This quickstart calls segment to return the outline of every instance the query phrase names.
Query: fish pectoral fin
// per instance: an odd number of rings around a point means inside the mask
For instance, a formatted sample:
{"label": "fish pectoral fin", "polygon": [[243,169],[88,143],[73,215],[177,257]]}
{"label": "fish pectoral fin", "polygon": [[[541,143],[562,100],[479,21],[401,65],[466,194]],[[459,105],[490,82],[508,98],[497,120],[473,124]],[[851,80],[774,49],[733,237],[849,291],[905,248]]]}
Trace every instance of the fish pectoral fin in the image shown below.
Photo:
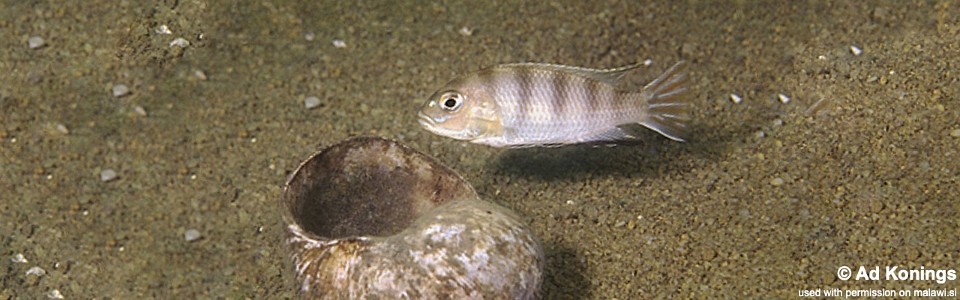
{"label": "fish pectoral fin", "polygon": [[564,72],[568,73],[613,85],[617,85],[624,76],[631,71],[636,69],[643,64],[634,64],[612,69],[595,69],[561,65],[537,63],[520,63],[518,64],[509,64],[504,66],[526,66],[539,68],[554,71]]}

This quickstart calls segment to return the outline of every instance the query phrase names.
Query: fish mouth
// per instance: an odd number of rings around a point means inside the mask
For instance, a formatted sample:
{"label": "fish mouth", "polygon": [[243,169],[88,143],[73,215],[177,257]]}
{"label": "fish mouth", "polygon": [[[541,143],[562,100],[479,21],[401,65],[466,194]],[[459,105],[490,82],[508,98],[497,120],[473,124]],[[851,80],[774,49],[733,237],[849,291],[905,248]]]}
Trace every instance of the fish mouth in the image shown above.
{"label": "fish mouth", "polygon": [[423,128],[428,131],[435,134],[461,140],[467,139],[463,137],[461,132],[450,130],[438,125],[437,120],[427,115],[422,112],[418,112],[418,121]]}
{"label": "fish mouth", "polygon": [[434,127],[435,123],[435,121],[430,117],[422,112],[418,112],[418,121],[420,124],[422,126],[429,129],[430,128]]}

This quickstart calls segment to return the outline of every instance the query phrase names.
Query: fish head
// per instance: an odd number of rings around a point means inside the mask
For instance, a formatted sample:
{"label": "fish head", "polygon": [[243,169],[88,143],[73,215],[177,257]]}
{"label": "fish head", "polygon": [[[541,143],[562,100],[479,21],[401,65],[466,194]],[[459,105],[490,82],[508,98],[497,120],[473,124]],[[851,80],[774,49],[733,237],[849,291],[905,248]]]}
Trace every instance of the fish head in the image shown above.
{"label": "fish head", "polygon": [[418,114],[418,121],[426,130],[439,135],[461,140],[473,141],[485,138],[496,137],[502,133],[502,124],[500,117],[499,110],[493,97],[489,97],[489,93],[481,88],[474,84],[462,83],[455,81],[432,95],[423,105]]}

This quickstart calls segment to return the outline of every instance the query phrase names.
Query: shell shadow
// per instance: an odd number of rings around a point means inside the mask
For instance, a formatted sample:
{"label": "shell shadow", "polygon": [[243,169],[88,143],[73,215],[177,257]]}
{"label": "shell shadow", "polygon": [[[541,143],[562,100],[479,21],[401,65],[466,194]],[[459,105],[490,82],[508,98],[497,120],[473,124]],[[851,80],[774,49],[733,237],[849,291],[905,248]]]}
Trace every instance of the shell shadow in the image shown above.
{"label": "shell shadow", "polygon": [[590,298],[589,280],[584,276],[585,268],[582,258],[574,249],[568,246],[554,244],[556,245],[548,245],[545,250],[547,258],[545,270],[546,276],[543,283],[543,299],[585,299]]}

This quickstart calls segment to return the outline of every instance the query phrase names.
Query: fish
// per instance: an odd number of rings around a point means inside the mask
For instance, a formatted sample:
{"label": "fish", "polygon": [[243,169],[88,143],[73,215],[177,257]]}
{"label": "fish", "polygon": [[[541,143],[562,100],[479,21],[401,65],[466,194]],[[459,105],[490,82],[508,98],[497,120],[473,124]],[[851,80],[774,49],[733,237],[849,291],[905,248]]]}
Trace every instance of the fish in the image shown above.
{"label": "fish", "polygon": [[521,63],[498,65],[455,78],[431,95],[418,111],[418,121],[423,128],[437,135],[494,147],[522,148],[527,147],[553,147],[585,143],[614,145],[639,139],[635,128],[648,128],[672,140],[685,142],[690,105],[684,96],[687,89],[686,63],[681,60],[638,91],[622,90],[619,86],[624,76],[642,65],[637,64],[611,69],[595,69],[543,63]]}

